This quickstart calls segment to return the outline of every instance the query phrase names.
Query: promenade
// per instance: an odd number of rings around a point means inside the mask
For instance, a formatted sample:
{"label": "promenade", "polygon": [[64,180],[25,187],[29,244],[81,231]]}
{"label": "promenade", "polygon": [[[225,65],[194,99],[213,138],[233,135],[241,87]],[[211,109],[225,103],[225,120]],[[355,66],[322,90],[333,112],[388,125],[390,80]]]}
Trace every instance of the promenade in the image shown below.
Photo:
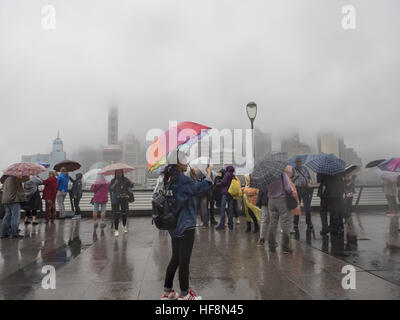
{"label": "promenade", "polygon": [[[396,228],[396,218],[388,218],[382,212],[360,214],[360,220],[354,218],[354,224],[358,237],[357,242],[331,238],[323,239],[319,234],[319,215],[313,214],[313,221],[317,231],[315,237],[307,235],[302,228],[298,240],[292,239],[293,254],[270,253],[267,247],[256,246],[258,235],[245,232],[245,220],[232,231],[216,231],[212,229],[197,229],[191,264],[191,285],[205,300],[222,299],[234,300],[262,299],[400,299],[400,252],[387,246],[389,227]],[[26,237],[21,240],[7,239],[0,241],[0,299],[159,299],[162,292],[164,275],[170,256],[170,239],[167,233],[159,231],[152,226],[150,217],[137,217],[128,219],[129,232],[116,238],[112,235],[111,220],[107,220],[107,228],[93,228],[93,222],[89,219],[57,221],[54,225],[20,226]],[[342,285],[342,267],[349,264],[356,268],[356,290],[343,290]],[[42,267],[46,265],[53,265],[56,269],[56,289],[42,289]],[[175,281],[175,289],[179,289],[179,283]]]}

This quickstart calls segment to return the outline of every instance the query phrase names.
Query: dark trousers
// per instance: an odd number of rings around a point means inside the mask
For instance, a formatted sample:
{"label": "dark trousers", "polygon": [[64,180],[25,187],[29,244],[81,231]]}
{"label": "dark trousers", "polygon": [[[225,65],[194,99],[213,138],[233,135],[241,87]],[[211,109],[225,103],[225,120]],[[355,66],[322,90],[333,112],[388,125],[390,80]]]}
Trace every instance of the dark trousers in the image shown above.
{"label": "dark trousers", "polygon": [[[311,189],[304,187],[296,187],[296,190],[298,195],[299,201],[299,205],[302,201],[303,203],[304,209],[306,217],[306,222],[307,226],[312,226],[311,215],[311,209],[312,189]],[[301,218],[297,215],[294,215],[293,222],[295,227],[297,227],[299,223],[299,218]]]}
{"label": "dark trousers", "polygon": [[350,218],[351,217],[352,209],[353,197],[346,197],[345,200],[344,217],[346,219]]}
{"label": "dark trousers", "polygon": [[25,217],[36,217],[37,213],[37,210],[26,210],[25,213]]}
{"label": "dark trousers", "polygon": [[179,278],[180,288],[183,293],[187,292],[189,288],[189,270],[190,260],[194,243],[195,229],[185,230],[182,237],[172,238],[172,255],[171,259],[167,268],[164,287],[167,289],[172,289],[173,285],[174,276],[179,265]]}
{"label": "dark trousers", "polygon": [[[343,219],[344,213],[343,215],[344,206],[342,198],[321,198],[321,209],[320,213],[321,217],[322,229],[325,230],[329,229],[334,232],[338,231],[343,230]],[[328,218],[327,220],[328,210],[330,217],[330,227],[328,224]]]}
{"label": "dark trousers", "polygon": [[209,208],[209,212],[210,222],[215,222],[215,217],[214,213],[215,205],[215,200],[211,200],[210,203]]}
{"label": "dark trousers", "polygon": [[233,202],[233,216],[236,218],[240,217],[239,216],[238,204],[238,200],[236,199],[234,199]]}
{"label": "dark trousers", "polygon": [[121,214],[122,216],[122,220],[123,226],[126,226],[127,218],[127,213],[129,208],[129,204],[128,199],[120,199],[114,204],[112,204],[112,210],[114,214],[114,224],[115,230],[118,230],[119,222]]}
{"label": "dark trousers", "polygon": [[73,208],[71,208],[73,212],[75,212],[76,215],[80,215],[81,213],[80,207],[80,203],[81,197],[72,197],[72,203],[71,201],[72,207]]}

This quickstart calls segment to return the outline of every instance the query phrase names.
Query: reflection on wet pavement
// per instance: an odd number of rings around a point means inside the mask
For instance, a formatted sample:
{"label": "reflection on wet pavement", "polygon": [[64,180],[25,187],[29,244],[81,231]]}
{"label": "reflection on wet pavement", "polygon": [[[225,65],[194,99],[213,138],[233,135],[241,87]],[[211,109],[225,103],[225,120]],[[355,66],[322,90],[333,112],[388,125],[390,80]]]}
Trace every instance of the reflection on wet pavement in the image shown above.
{"label": "reflection on wet pavement", "polygon": [[[385,250],[388,241],[382,225],[377,229],[369,224],[384,224],[386,217],[362,216],[366,234],[371,240],[358,240],[354,236],[333,238],[319,236],[318,226],[315,234],[307,234],[302,228],[298,235],[299,241],[292,239],[293,254],[271,253],[264,247],[257,246],[257,235],[244,232],[244,224],[239,225],[234,231],[216,231],[212,229],[197,229],[191,264],[191,286],[207,299],[400,299],[400,284],[392,279],[384,280],[386,272],[399,270],[398,254]],[[165,271],[171,255],[170,239],[167,232],[156,230],[148,217],[129,218],[129,233],[114,237],[109,222],[106,228],[94,227],[90,219],[58,221],[54,224],[27,227],[25,240],[0,240],[0,299],[159,299],[163,286]],[[357,267],[357,290],[343,290],[341,283],[343,278],[342,267],[350,263]],[[41,287],[41,281],[44,276],[41,272],[43,265],[53,265],[56,269],[56,290],[46,290]],[[354,223],[354,232],[359,232],[358,223]],[[179,290],[177,278],[173,286]],[[312,216],[316,227],[318,217]]]}

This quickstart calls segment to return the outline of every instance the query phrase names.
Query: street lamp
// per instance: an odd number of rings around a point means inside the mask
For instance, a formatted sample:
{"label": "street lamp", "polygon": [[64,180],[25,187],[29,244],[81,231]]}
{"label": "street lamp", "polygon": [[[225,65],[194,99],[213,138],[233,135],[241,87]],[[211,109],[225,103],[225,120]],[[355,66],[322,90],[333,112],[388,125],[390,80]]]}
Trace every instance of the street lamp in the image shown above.
{"label": "street lamp", "polygon": [[246,107],[247,114],[251,122],[252,135],[253,153],[253,164],[255,164],[255,150],[254,131],[254,121],[256,117],[257,113],[257,104],[254,102],[249,102]]}

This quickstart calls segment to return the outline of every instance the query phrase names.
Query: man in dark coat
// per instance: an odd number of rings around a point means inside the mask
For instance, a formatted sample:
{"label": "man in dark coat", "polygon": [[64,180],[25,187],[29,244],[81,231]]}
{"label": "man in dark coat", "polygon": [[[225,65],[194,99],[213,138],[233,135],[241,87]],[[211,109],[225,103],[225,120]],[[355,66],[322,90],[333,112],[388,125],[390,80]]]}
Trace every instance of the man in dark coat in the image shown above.
{"label": "man in dark coat", "polygon": [[70,191],[70,197],[72,200],[72,209],[75,213],[74,218],[78,218],[81,214],[81,211],[79,205],[83,194],[82,177],[83,177],[81,173],[77,173],[76,176],[75,181],[71,176],[70,179],[72,182],[72,187]]}

